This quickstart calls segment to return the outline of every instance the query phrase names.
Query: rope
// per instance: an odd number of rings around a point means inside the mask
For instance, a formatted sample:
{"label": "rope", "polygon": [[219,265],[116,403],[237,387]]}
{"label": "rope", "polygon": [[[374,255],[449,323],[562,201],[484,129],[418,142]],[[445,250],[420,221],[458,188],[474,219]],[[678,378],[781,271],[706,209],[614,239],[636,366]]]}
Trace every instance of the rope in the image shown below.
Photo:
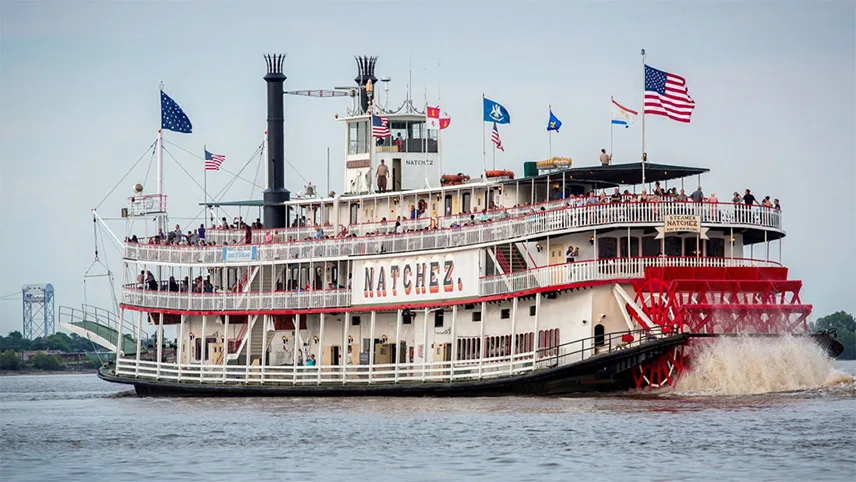
{"label": "rope", "polygon": [[[204,157],[200,156],[197,154],[167,140],[163,141],[175,147],[196,158],[205,161]],[[226,169],[221,166],[220,170],[225,172],[246,182],[256,187],[262,188],[253,181],[243,178],[239,176],[240,172],[236,174]],[[255,156],[255,152],[250,159],[251,161]]]}
{"label": "rope", "polygon": [[149,149],[153,149],[157,142],[158,141],[154,141],[138,159],[131,167],[114,186],[102,200],[95,206],[96,211],[118,187],[127,177],[131,172],[149,151]]}
{"label": "rope", "polygon": [[194,177],[190,174],[176,158],[164,147],[162,151],[166,152],[181,169],[197,186],[200,190],[204,190],[203,186],[196,181]]}

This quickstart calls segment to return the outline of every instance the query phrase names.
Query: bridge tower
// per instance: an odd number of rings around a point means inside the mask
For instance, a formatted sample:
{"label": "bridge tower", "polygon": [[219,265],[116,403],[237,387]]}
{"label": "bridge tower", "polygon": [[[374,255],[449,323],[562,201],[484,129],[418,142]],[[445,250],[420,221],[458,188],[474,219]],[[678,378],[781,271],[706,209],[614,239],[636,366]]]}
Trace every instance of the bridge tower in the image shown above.
{"label": "bridge tower", "polygon": [[43,285],[33,284],[22,285],[23,312],[23,337],[27,339],[33,339],[37,337],[47,337],[55,332],[55,313],[54,290],[52,284],[48,283]]}

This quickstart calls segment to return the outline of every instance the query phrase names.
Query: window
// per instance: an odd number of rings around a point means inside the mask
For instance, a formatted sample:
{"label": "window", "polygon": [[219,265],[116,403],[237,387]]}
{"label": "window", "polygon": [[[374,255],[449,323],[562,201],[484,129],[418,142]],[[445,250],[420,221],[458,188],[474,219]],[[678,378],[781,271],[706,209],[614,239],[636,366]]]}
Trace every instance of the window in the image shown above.
{"label": "window", "polygon": [[705,242],[706,244],[706,256],[711,257],[725,257],[725,240],[722,238],[711,238]]}
{"label": "window", "polygon": [[665,251],[665,256],[682,256],[682,238],[675,236],[667,236],[664,241]]}
{"label": "window", "polygon": [[617,239],[608,237],[602,237],[598,239],[598,259],[609,259],[617,257]]}
{"label": "window", "polygon": [[349,122],[349,131],[348,154],[360,154],[368,152],[368,121]]}
{"label": "window", "polygon": [[452,215],[452,205],[453,207],[452,199],[452,195],[450,194],[446,194],[444,200],[444,216],[448,216]]}
{"label": "window", "polygon": [[350,206],[350,224],[357,224],[358,220],[359,204],[353,202]]}
{"label": "window", "polygon": [[442,328],[444,325],[444,310],[442,309],[438,309],[438,310],[434,312],[434,327],[437,328]]}
{"label": "window", "polygon": [[510,317],[510,309],[506,308],[501,310],[501,319],[509,319]]}
{"label": "window", "polygon": [[660,252],[661,244],[660,240],[650,236],[648,237],[642,237],[642,257],[652,257],[659,256]]}
{"label": "window", "polygon": [[594,346],[603,346],[605,338],[605,327],[601,324],[597,324],[594,329]]}
{"label": "window", "polygon": [[415,313],[412,311],[408,309],[409,310],[404,310],[402,314],[402,324],[412,324],[415,317]]}
{"label": "window", "polygon": [[461,213],[469,213],[470,211],[471,197],[471,193],[469,192],[465,192],[463,193],[462,194],[462,200]]}
{"label": "window", "polygon": [[535,305],[531,305],[529,309],[529,315],[531,316],[535,316],[536,314],[536,307]]}
{"label": "window", "polygon": [[473,312],[472,315],[472,321],[475,322],[480,322],[482,319],[482,313],[480,312]]}
{"label": "window", "polygon": [[359,326],[361,322],[361,320],[360,316],[352,316],[351,321],[351,325],[354,326]]}
{"label": "window", "polygon": [[630,242],[629,246],[630,252],[630,256],[628,256],[628,237],[623,237],[619,239],[619,252],[621,253],[620,257],[624,258],[631,257],[639,257],[639,237],[630,237]]}
{"label": "window", "polygon": [[697,252],[697,248],[698,246],[696,237],[688,237],[684,239],[684,250],[685,256],[689,256],[693,257],[700,256],[700,253]]}

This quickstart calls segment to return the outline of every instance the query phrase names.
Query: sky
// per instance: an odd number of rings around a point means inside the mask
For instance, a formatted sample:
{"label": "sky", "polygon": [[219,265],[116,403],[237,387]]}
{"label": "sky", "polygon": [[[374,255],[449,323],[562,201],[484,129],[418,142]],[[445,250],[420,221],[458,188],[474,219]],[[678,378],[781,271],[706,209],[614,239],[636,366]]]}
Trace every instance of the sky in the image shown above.
{"label": "sky", "polygon": [[[21,284],[52,282],[58,305],[113,305],[108,278],[83,276],[94,260],[92,207],[107,218],[116,218],[137,181],[154,192],[155,168],[146,152],[159,128],[159,83],[193,121],[193,134],[167,133],[164,179],[172,219],[184,225],[196,217],[202,197],[202,161],[180,149],[201,155],[204,146],[228,157],[223,167],[235,172],[251,161],[224,199],[258,198],[263,178],[251,156],[261,142],[266,123],[263,53],[285,53],[286,89],[325,89],[353,84],[356,68],[353,55],[378,55],[376,76],[389,76],[389,107],[402,103],[410,76],[415,104],[439,103],[453,121],[443,135],[443,164],[461,172],[478,173],[482,162],[481,94],[506,105],[513,120],[500,131],[506,151],[497,156],[497,167],[522,172],[522,161],[548,157],[547,106],[565,123],[552,142],[553,155],[572,157],[576,166],[597,165],[600,149],[609,146],[610,96],[631,108],[639,108],[642,91],[642,48],[646,49],[648,65],[684,76],[696,105],[690,125],[650,116],[646,121],[646,150],[652,162],[711,168],[701,179],[705,190],[724,200],[744,189],[781,199],[786,236],[781,249],[792,278],[803,280],[802,302],[814,304],[816,317],[842,309],[856,314],[856,219],[853,193],[856,169],[856,1],[583,2],[471,1],[315,1],[295,2],[74,2],[10,1],[0,4],[0,313],[0,334],[22,329]],[[309,181],[326,189],[326,149],[331,151],[331,190],[342,191],[344,164],[344,126],[333,117],[346,111],[347,99],[285,97],[287,186],[296,193]],[[638,161],[642,149],[639,124],[614,132],[614,163]],[[107,241],[98,256],[122,283],[120,252]],[[222,171],[208,176],[209,192],[219,192],[233,177]],[[123,222],[107,221],[117,236],[125,236]],[[107,268],[97,264],[89,274],[103,274]]]}

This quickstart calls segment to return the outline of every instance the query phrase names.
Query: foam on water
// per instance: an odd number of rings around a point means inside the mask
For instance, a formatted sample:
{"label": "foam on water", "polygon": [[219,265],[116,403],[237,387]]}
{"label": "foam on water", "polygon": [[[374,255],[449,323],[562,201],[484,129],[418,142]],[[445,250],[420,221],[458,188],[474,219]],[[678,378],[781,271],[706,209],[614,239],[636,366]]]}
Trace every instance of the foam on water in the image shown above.
{"label": "foam on water", "polygon": [[681,376],[675,387],[676,393],[699,395],[750,395],[811,389],[819,387],[844,385],[856,383],[854,377],[837,369],[834,362],[825,351],[810,339],[798,337],[723,337],[695,344],[692,348],[692,368]]}

